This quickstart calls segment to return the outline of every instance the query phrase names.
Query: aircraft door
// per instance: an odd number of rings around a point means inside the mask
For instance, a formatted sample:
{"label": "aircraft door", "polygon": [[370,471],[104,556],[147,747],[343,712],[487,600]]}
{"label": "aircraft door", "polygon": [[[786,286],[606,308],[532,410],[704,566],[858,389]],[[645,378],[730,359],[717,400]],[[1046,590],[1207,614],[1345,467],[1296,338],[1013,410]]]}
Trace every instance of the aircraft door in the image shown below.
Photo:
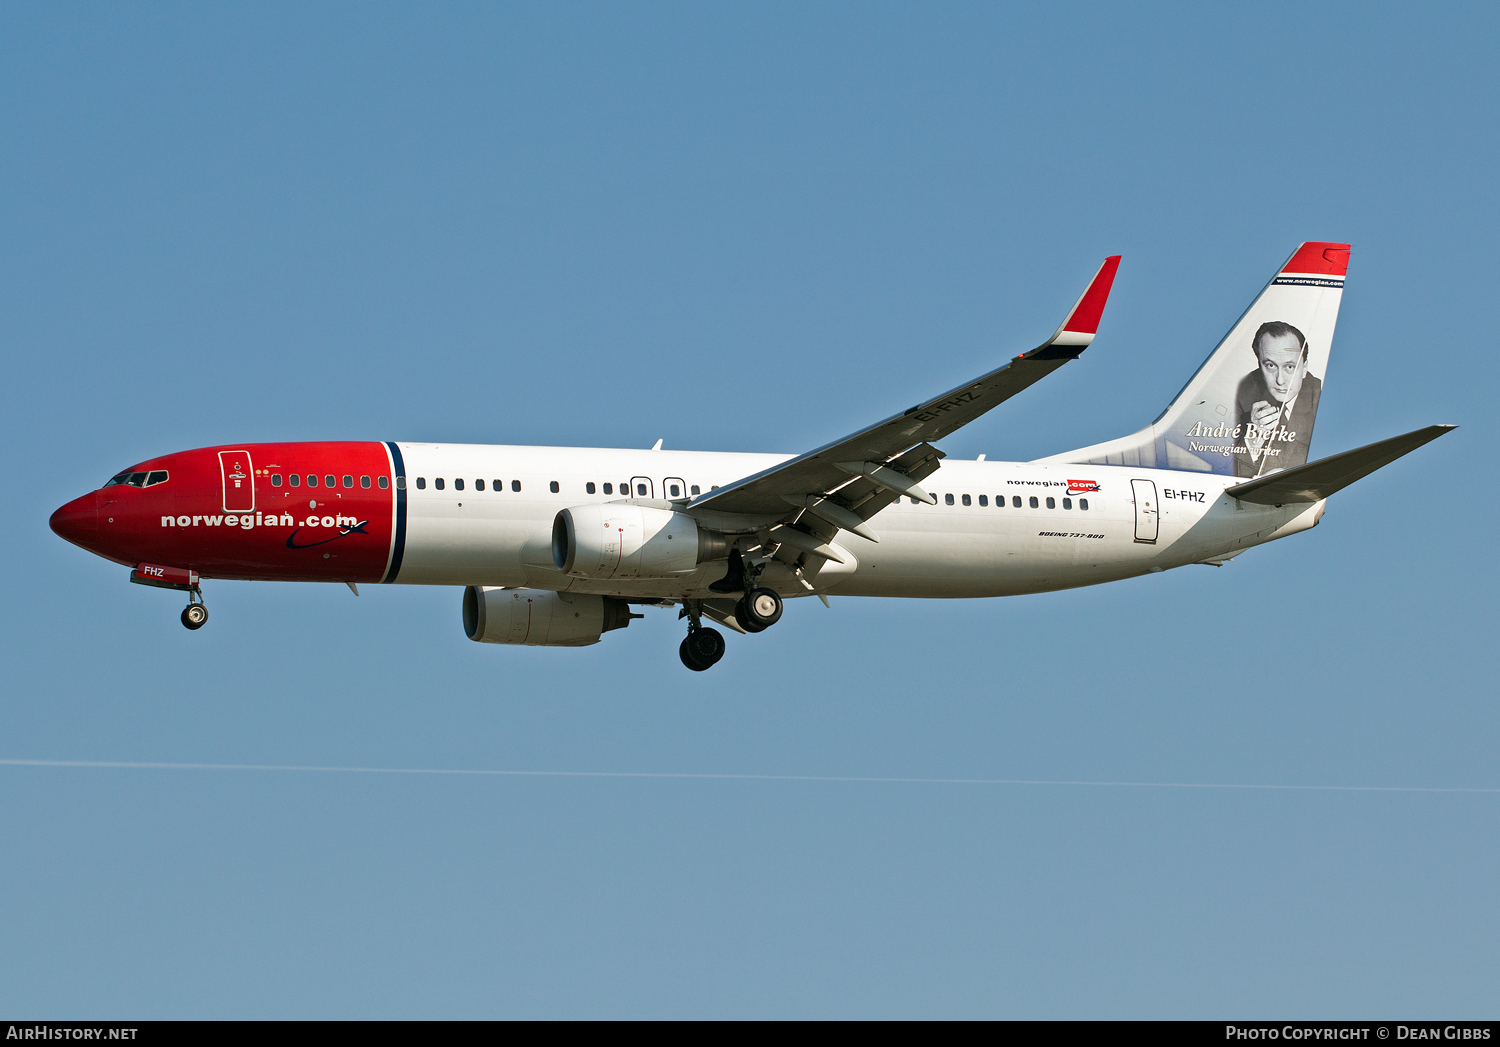
{"label": "aircraft door", "polygon": [[654,498],[654,483],[649,477],[637,476],[631,479],[630,496],[634,498]]}
{"label": "aircraft door", "polygon": [[219,453],[223,491],[223,508],[226,513],[251,512],[255,509],[254,477],[250,454],[246,451],[239,450]]}
{"label": "aircraft door", "polygon": [[1136,479],[1131,481],[1135,507],[1135,542],[1155,543],[1159,533],[1159,507],[1155,482],[1148,480]]}
{"label": "aircraft door", "polygon": [[688,497],[686,483],[679,477],[668,477],[663,479],[663,498],[670,500],[684,499]]}

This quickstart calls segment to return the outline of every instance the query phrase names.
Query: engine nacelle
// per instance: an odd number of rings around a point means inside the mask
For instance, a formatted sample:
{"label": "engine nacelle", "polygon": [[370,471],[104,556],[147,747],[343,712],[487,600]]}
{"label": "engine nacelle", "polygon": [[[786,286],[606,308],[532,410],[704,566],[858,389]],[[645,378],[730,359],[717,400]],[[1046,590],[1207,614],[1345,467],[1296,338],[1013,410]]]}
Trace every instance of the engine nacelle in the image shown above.
{"label": "engine nacelle", "polygon": [[699,563],[728,556],[729,542],[724,535],[701,529],[693,518],[680,512],[625,503],[603,503],[570,507],[559,512],[554,521],[552,546],[554,563],[565,574],[592,579],[639,578],[662,578],[693,573]]}
{"label": "engine nacelle", "polygon": [[595,595],[563,594],[547,590],[470,586],[465,589],[463,603],[463,623],[469,639],[480,642],[539,646],[587,646],[598,642],[604,632],[625,628],[633,617],[625,600]]}

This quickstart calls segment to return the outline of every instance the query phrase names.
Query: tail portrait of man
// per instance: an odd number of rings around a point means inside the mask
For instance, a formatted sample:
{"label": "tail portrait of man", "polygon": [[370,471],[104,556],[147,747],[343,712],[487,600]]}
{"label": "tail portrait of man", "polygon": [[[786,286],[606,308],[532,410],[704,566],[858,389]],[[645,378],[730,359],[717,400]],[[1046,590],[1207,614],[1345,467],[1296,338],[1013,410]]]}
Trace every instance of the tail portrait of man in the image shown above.
{"label": "tail portrait of man", "polygon": [[1256,477],[1306,463],[1322,385],[1321,379],[1308,372],[1308,344],[1300,329],[1280,321],[1268,321],[1258,328],[1250,344],[1258,365],[1238,383],[1236,395],[1236,417],[1238,436],[1233,457],[1236,477]]}

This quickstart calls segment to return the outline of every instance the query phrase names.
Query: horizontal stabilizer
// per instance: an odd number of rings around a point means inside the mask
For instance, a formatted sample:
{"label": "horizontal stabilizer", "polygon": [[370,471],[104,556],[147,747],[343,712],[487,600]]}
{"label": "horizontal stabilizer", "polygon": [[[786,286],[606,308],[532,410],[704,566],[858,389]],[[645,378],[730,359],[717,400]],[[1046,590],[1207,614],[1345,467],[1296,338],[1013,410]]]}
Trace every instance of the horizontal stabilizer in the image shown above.
{"label": "horizontal stabilizer", "polygon": [[1271,505],[1319,501],[1457,427],[1453,425],[1434,425],[1413,432],[1374,443],[1228,488],[1226,493],[1247,502]]}

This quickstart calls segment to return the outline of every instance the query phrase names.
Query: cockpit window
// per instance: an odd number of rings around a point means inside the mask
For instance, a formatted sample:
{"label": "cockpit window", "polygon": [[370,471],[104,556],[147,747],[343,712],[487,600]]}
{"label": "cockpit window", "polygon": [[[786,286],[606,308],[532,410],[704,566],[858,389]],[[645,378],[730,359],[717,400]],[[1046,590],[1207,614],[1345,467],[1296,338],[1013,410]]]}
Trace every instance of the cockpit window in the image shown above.
{"label": "cockpit window", "polygon": [[167,470],[157,470],[153,471],[124,471],[111,478],[104,486],[109,487],[119,485],[125,485],[137,487],[147,487],[166,482],[169,475]]}

